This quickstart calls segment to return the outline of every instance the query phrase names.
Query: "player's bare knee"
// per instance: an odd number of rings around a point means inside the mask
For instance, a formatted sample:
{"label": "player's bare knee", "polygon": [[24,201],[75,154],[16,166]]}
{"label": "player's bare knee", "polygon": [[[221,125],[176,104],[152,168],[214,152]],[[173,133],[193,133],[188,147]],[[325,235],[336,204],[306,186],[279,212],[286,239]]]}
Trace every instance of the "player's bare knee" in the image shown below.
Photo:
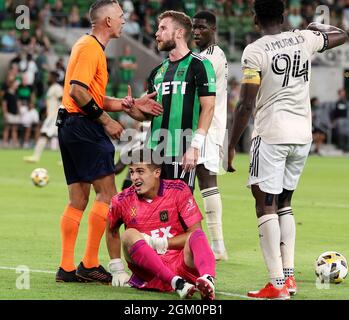
{"label": "player's bare knee", "polygon": [[68,186],[69,196],[69,205],[77,209],[81,210],[85,210],[87,206],[89,199],[90,189],[90,185],[86,183],[74,183]]}
{"label": "player's bare knee", "polygon": [[133,228],[128,228],[130,229],[126,229],[124,233],[121,236],[121,240],[124,246],[129,250],[132,245],[139,240],[143,239],[143,237],[139,231]]}
{"label": "player's bare knee", "polygon": [[115,179],[114,175],[110,175],[93,181],[93,185],[96,195],[96,200],[99,201],[104,202],[109,204],[111,200],[112,197],[116,194]]}
{"label": "player's bare knee", "polygon": [[96,194],[96,201],[103,202],[109,205],[111,201],[112,197],[117,193],[113,194],[109,193],[105,194],[101,193],[97,193],[99,194]]}
{"label": "player's bare knee", "polygon": [[79,198],[76,198],[70,199],[69,203],[69,207],[70,206],[79,210],[80,210],[84,211],[86,208],[88,204],[88,197],[83,197]]}
{"label": "player's bare knee", "polygon": [[256,202],[256,213],[258,218],[262,217],[264,215],[271,214],[275,214],[277,211],[276,201],[277,199],[277,195],[265,193],[261,194],[258,195],[260,196],[256,197],[255,196]]}
{"label": "player's bare knee", "polygon": [[116,193],[116,189],[112,187],[108,188],[101,188],[100,190],[96,191],[96,200],[102,202],[109,204],[112,198]]}

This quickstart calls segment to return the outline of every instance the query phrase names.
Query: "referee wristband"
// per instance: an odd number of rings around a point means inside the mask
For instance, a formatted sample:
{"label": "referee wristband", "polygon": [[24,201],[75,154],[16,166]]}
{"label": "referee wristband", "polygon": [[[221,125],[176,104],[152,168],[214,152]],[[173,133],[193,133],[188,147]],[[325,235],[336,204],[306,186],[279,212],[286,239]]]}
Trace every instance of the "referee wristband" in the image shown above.
{"label": "referee wristband", "polygon": [[93,97],[86,105],[80,108],[85,114],[86,112],[86,117],[92,120],[94,120],[98,118],[102,115],[103,111],[97,104],[94,100]]}
{"label": "referee wristband", "polygon": [[191,147],[201,150],[202,146],[204,145],[205,139],[206,136],[198,133],[195,133],[195,134],[191,142]]}

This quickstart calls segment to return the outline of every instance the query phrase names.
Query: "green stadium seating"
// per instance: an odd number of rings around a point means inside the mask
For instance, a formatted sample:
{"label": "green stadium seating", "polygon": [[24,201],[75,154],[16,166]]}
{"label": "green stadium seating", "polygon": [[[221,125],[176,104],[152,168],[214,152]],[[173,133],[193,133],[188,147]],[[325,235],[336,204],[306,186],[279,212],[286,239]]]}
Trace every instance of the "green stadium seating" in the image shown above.
{"label": "green stadium seating", "polygon": [[12,18],[5,18],[1,23],[1,29],[3,30],[7,30],[14,29],[16,27],[15,24],[15,20]]}

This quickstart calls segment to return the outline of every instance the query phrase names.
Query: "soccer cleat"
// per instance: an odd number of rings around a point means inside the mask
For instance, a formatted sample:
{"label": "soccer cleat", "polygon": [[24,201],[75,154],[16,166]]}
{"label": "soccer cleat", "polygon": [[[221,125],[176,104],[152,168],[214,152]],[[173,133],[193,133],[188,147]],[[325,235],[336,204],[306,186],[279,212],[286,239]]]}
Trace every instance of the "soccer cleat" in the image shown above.
{"label": "soccer cleat", "polygon": [[76,275],[76,270],[75,270],[68,272],[63,269],[60,266],[56,274],[56,282],[81,282],[81,281]]}
{"label": "soccer cleat", "polygon": [[35,163],[39,161],[39,159],[33,156],[26,156],[22,158],[24,159],[23,160],[26,162],[31,163]]}
{"label": "soccer cleat", "polygon": [[104,269],[102,265],[98,266],[99,267],[86,268],[83,264],[83,262],[81,262],[78,267],[76,271],[76,276],[86,282],[99,282],[103,284],[111,284],[112,282],[112,275]]}
{"label": "soccer cleat", "polygon": [[265,287],[258,291],[252,291],[248,292],[248,297],[263,299],[287,300],[290,299],[290,295],[288,291],[287,286],[285,285],[280,289],[276,288],[270,283],[268,283]]}
{"label": "soccer cleat", "polygon": [[215,290],[213,277],[212,277],[209,275],[205,275],[196,279],[196,287],[200,293],[201,295],[202,300],[214,300],[215,298]]}
{"label": "soccer cleat", "polygon": [[222,252],[215,252],[213,249],[213,251],[215,258],[216,261],[228,261],[228,255],[226,251]]}
{"label": "soccer cleat", "polygon": [[285,281],[285,284],[287,287],[290,294],[291,295],[295,295],[297,292],[297,285],[294,277],[292,276],[288,277]]}
{"label": "soccer cleat", "polygon": [[186,281],[182,278],[178,278],[175,284],[175,290],[178,294],[181,299],[187,299],[191,298],[196,290],[194,285]]}

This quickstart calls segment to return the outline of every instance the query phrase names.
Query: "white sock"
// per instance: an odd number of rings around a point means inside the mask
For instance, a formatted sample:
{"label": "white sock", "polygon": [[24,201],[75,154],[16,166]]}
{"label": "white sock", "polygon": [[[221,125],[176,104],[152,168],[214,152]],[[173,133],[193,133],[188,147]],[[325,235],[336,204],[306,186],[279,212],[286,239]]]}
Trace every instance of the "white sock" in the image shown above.
{"label": "white sock", "polygon": [[289,277],[294,276],[294,268],[283,268],[283,270],[285,278],[286,279]]}
{"label": "white sock", "polygon": [[285,278],[283,277],[281,278],[271,278],[270,281],[276,289],[277,288],[282,288],[284,286],[285,282]]}
{"label": "white sock", "polygon": [[178,276],[174,276],[171,281],[171,285],[174,290],[176,290],[176,281],[180,278],[182,278]]}
{"label": "white sock", "polygon": [[278,214],[268,214],[258,218],[258,224],[260,243],[266,265],[269,272],[269,276],[271,280],[271,282],[275,287],[279,287],[283,285],[279,279],[284,279],[282,260],[281,256],[280,247],[280,230],[278,218]]}
{"label": "white sock", "polygon": [[286,208],[279,209],[278,212],[280,230],[281,234],[280,241],[280,248],[282,257],[283,267],[285,269],[294,269],[294,255],[296,232],[296,227],[293,212],[291,207],[284,207]]}
{"label": "white sock", "polygon": [[55,151],[59,150],[59,145],[58,138],[56,137],[52,137],[51,140],[50,145],[50,149]]}
{"label": "white sock", "polygon": [[35,146],[34,151],[33,157],[34,157],[39,160],[43,151],[45,147],[47,142],[47,138],[45,137],[40,137],[37,142]]}
{"label": "white sock", "polygon": [[209,188],[200,191],[203,198],[204,207],[206,214],[206,219],[208,230],[209,235],[212,242],[212,250],[217,253],[221,253],[225,252],[224,240],[223,236],[222,223],[222,204],[221,197],[219,191],[217,187]]}

